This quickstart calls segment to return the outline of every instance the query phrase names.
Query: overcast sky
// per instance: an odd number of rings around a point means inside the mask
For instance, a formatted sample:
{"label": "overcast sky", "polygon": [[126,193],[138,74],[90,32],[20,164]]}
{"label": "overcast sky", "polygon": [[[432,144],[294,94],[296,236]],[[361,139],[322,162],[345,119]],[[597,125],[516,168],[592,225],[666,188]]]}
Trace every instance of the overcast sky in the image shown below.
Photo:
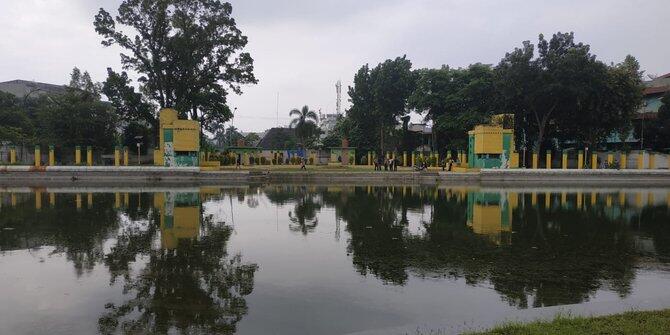
{"label": "overcast sky", "polygon": [[[463,67],[476,62],[495,64],[508,52],[525,40],[537,41],[538,33],[549,35],[558,31],[574,31],[578,40],[591,45],[593,52],[605,62],[619,62],[628,54],[634,55],[648,75],[670,73],[670,0],[565,0],[561,1],[495,0],[483,1],[467,0],[232,0],[234,15],[240,28],[249,38],[248,50],[254,59],[258,85],[245,87],[243,96],[230,96],[231,106],[238,108],[234,125],[244,131],[260,131],[276,125],[277,93],[279,93],[279,124],[288,124],[288,110],[307,104],[314,110],[331,113],[335,111],[335,84],[338,79],[343,83],[343,105],[348,106],[346,90],[358,68],[367,63],[374,65],[385,59],[406,54],[416,68],[442,66]],[[103,48],[92,24],[93,18],[100,6],[114,12],[121,0],[0,0],[0,81],[22,79],[61,84],[66,83],[73,65],[88,70],[96,81],[104,81],[107,67],[120,69],[118,48]]]}

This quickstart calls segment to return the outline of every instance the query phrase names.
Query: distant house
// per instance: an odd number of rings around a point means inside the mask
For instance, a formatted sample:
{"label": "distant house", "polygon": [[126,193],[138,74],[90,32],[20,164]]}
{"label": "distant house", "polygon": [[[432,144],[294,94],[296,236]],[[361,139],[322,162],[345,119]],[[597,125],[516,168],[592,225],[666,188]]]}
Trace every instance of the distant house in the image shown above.
{"label": "distant house", "polygon": [[319,126],[323,132],[322,137],[325,137],[333,131],[337,123],[341,116],[341,114],[324,114],[320,112],[319,113]]}
{"label": "distant house", "polygon": [[287,149],[285,148],[293,149],[298,141],[294,129],[288,128],[271,128],[265,132],[265,134],[258,143],[258,147],[264,150],[268,150]]}
{"label": "distant house", "polygon": [[637,112],[638,114],[637,118],[652,119],[656,118],[659,109],[662,104],[661,99],[665,93],[670,92],[670,73],[669,73],[645,82],[645,87],[643,93],[643,104]]}
{"label": "distant house", "polygon": [[12,94],[20,98],[31,96],[37,96],[47,94],[65,94],[68,88],[64,85],[59,85],[23,80],[11,80],[13,81],[0,82],[0,91],[3,92]]}

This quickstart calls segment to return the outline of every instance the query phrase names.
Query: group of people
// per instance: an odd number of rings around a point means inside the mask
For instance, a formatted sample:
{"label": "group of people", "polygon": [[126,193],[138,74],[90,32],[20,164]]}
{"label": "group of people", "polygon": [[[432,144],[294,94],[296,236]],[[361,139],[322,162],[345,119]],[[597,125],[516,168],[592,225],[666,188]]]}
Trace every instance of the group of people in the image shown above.
{"label": "group of people", "polygon": [[389,158],[385,159],[381,157],[379,157],[374,163],[375,171],[382,171],[382,167],[384,171],[397,171],[397,168],[399,164],[398,160],[394,158]]}

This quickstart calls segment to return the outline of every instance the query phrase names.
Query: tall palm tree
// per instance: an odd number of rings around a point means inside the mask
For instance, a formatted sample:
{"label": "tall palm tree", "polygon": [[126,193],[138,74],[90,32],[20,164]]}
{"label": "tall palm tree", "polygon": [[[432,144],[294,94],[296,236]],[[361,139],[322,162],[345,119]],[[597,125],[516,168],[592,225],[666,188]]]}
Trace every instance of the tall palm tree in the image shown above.
{"label": "tall palm tree", "polygon": [[311,136],[313,132],[318,121],[318,117],[316,113],[308,108],[310,107],[306,105],[299,109],[292,109],[289,114],[291,116],[295,118],[290,122],[290,127],[295,129],[296,135],[302,144],[304,145],[305,139],[310,136]]}

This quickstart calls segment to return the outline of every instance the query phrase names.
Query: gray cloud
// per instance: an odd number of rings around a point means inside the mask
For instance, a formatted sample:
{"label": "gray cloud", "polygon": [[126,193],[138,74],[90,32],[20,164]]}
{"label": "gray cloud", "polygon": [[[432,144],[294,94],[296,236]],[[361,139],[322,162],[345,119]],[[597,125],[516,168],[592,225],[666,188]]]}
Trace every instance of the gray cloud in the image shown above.
{"label": "gray cloud", "polygon": [[[628,54],[634,55],[649,74],[670,73],[670,47],[664,42],[670,38],[670,23],[665,16],[670,10],[670,2],[665,0],[631,1],[623,0],[559,1],[533,1],[401,0],[381,1],[329,0],[321,1],[231,0],[237,22],[250,41],[248,48],[255,60],[259,85],[246,87],[242,96],[232,96],[229,101],[239,109],[234,125],[245,130],[262,130],[276,124],[276,94],[280,94],[279,124],[287,124],[289,109],[307,104],[325,112],[333,112],[335,107],[335,82],[340,78],[345,86],[350,85],[357,68],[366,63],[375,64],[385,59],[407,54],[416,67],[435,67],[445,64],[458,67],[478,62],[495,64],[508,52],[525,40],[536,41],[539,33],[551,34],[557,31],[574,31],[577,39],[591,45],[593,52],[606,62],[619,62]],[[0,81],[18,78],[58,83],[64,83],[73,65],[88,69],[96,80],[103,80],[107,66],[119,67],[117,49],[102,47],[92,27],[93,16],[101,6],[111,10],[118,6],[119,0],[7,0],[0,3]],[[343,99],[346,103],[346,88]]]}

